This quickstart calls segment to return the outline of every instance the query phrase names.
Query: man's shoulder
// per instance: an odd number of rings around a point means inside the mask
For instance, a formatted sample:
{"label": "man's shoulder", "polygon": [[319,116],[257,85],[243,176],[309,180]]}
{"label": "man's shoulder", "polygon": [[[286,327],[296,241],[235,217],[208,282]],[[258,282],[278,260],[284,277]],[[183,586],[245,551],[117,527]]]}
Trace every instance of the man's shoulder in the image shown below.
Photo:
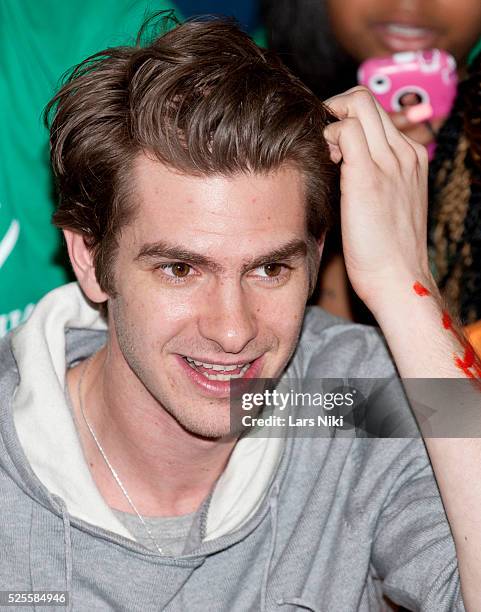
{"label": "man's shoulder", "polygon": [[317,306],[307,308],[305,315],[299,341],[293,361],[302,361],[303,376],[378,377],[391,377],[395,371],[395,367],[383,336],[379,329],[374,327],[353,323],[339,317],[333,316]]}
{"label": "man's shoulder", "polygon": [[365,335],[373,335],[377,337],[381,337],[379,329],[373,326],[356,323],[330,313],[318,306],[308,306],[306,309],[302,329],[302,334],[312,332],[317,333],[329,331],[337,333],[354,332],[358,332]]}

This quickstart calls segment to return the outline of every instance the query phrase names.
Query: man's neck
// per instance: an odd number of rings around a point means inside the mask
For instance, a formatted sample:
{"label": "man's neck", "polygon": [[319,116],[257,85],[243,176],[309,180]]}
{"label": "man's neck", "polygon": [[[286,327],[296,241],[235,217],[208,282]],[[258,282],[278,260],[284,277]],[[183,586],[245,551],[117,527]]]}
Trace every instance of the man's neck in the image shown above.
{"label": "man's neck", "polygon": [[139,513],[146,516],[175,516],[195,511],[212,489],[214,484],[223,471],[235,444],[235,440],[206,440],[188,432],[156,401],[144,387],[139,388],[138,381],[128,377],[112,364],[108,349],[104,348],[87,362],[83,362],[67,372],[67,380],[77,426],[85,457],[97,487],[108,505],[118,510],[133,512],[132,508],[102,456],[87,426],[82,409],[102,448]]}

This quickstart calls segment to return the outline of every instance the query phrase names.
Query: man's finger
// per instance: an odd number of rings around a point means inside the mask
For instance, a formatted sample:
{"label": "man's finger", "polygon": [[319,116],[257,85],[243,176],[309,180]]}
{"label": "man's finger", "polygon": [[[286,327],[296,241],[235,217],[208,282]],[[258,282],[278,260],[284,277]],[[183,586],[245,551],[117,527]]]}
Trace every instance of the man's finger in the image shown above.
{"label": "man's finger", "polygon": [[[369,90],[363,87],[356,87],[349,90],[344,95],[349,95],[352,101],[350,103],[351,112],[357,112],[362,111],[359,117],[362,123],[366,114],[362,107],[371,107],[371,112],[377,113],[378,120],[382,124],[385,136],[389,149],[385,151],[379,160],[374,160],[381,166],[387,164],[391,156],[395,157],[401,166],[411,160],[413,153],[418,153],[417,147],[412,147],[412,141],[404,136],[393,123],[389,115],[381,106]],[[333,101],[334,105],[330,106],[336,114],[341,115],[346,112],[345,105],[339,99],[344,96],[340,95],[328,100],[329,105]],[[371,151],[372,148],[370,133],[366,128],[366,134]]]}
{"label": "man's finger", "polygon": [[[331,152],[335,157],[339,150],[344,161],[348,165],[356,165],[359,169],[361,173],[371,171],[372,167],[372,160],[365,132],[358,118],[348,117],[327,126],[324,131],[324,136],[329,145]],[[333,157],[333,161],[340,161],[340,160]]]}
{"label": "man's finger", "polygon": [[[413,152],[419,158],[420,149],[418,146],[417,138],[412,139],[408,137],[408,130],[414,128],[415,124],[409,121],[409,110],[403,113],[396,113],[395,115],[397,124],[394,124],[391,115],[387,113],[376,99],[372,96],[385,130],[386,136],[389,143],[401,166],[402,164],[412,159]],[[400,126],[403,121],[401,116],[408,122],[403,130]],[[422,142],[423,146],[426,143]],[[413,109],[417,107],[410,107]]]}
{"label": "man's finger", "polygon": [[345,93],[328,99],[325,103],[335,115],[342,119],[348,119],[357,118],[362,125],[364,133],[364,139],[367,144],[367,150],[374,161],[380,165],[387,155],[393,155],[386,134],[384,126],[377,108],[372,96],[366,88],[354,88]]}

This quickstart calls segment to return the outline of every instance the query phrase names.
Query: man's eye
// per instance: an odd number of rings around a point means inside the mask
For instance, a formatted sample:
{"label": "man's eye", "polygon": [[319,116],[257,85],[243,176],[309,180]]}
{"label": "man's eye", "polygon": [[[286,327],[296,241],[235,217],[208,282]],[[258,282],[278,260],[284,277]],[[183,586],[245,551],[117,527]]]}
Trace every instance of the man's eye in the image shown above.
{"label": "man's eye", "polygon": [[159,267],[165,271],[167,275],[172,277],[179,278],[183,278],[187,277],[192,269],[190,265],[182,262],[178,262],[170,264],[164,264]]}
{"label": "man's eye", "polygon": [[283,265],[276,263],[271,263],[273,264],[268,264],[264,266],[262,266],[262,269],[267,277],[276,277],[280,275],[283,269]]}
{"label": "man's eye", "polygon": [[258,270],[260,272],[259,276],[266,276],[270,278],[275,278],[281,275],[284,268],[283,264],[272,263],[274,264],[267,264],[264,266],[259,266]]}

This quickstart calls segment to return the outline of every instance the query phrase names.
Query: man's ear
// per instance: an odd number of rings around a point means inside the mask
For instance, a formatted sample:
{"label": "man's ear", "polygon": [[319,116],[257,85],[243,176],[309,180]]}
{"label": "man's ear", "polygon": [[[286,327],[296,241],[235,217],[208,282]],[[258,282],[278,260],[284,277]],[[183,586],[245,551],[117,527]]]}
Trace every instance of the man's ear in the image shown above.
{"label": "man's ear", "polygon": [[101,303],[106,301],[109,297],[101,288],[97,280],[91,251],[86,244],[83,235],[68,229],[64,229],[63,232],[65,238],[72,267],[80,286],[87,297],[94,303]]}

